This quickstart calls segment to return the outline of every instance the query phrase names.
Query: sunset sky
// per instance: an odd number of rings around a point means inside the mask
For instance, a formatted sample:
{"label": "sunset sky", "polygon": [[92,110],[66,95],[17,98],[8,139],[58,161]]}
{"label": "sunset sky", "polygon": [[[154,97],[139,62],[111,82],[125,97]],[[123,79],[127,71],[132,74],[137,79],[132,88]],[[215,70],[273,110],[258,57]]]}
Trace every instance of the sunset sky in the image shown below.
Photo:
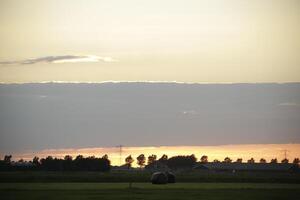
{"label": "sunset sky", "polygon": [[257,158],[264,154],[268,160],[272,157],[282,158],[282,149],[288,149],[291,157],[300,155],[300,0],[105,0],[0,0],[0,155],[11,153],[18,158],[28,158],[35,154],[44,155],[52,153],[56,155],[80,153],[86,155],[110,153],[115,165],[118,153],[113,152],[116,145],[123,145],[134,155],[144,152],[160,155],[164,152],[171,154],[208,154],[210,158],[222,159],[227,154],[234,158],[242,156],[246,159],[251,155]]}
{"label": "sunset sky", "polygon": [[296,82],[300,81],[300,25],[300,2],[296,0],[212,0],[208,1],[198,0],[129,0],[125,1],[117,0],[106,1],[102,0],[29,0],[24,1],[12,0],[0,0],[0,81],[5,83],[18,82],[66,81],[77,82],[128,81],[167,81],[190,82]]}
{"label": "sunset sky", "polygon": [[[132,165],[137,166],[136,159],[137,155],[143,154],[147,157],[150,155],[155,154],[159,159],[164,153],[170,157],[178,155],[189,155],[194,154],[199,162],[201,155],[207,155],[210,162],[216,159],[222,162],[227,155],[234,161],[241,157],[245,163],[248,159],[253,158],[258,162],[262,157],[269,163],[273,158],[277,158],[279,162],[285,158],[285,150],[287,150],[286,155],[288,159],[292,162],[294,158],[299,157],[300,148],[299,144],[254,144],[250,145],[231,145],[209,146],[162,146],[158,147],[153,146],[141,147],[122,147],[121,164],[125,164],[125,158],[131,154],[135,161]],[[16,160],[22,159],[27,160],[31,160],[35,156],[42,158],[52,155],[53,157],[64,158],[65,155],[71,155],[74,159],[77,155],[92,156],[100,157],[106,154],[108,155],[112,165],[120,165],[120,156],[118,147],[111,147],[109,148],[83,148],[61,149],[48,149],[41,151],[27,151],[20,153],[15,153],[13,159]]]}

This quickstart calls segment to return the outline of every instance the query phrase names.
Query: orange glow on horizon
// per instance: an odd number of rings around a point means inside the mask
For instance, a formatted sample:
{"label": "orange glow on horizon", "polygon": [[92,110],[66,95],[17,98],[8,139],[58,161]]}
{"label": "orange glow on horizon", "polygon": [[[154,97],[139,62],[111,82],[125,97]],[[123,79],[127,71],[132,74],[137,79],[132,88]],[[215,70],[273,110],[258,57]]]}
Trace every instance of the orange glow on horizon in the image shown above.
{"label": "orange glow on horizon", "polygon": [[[122,164],[124,164],[124,160],[129,154],[136,160],[137,155],[143,154],[147,157],[150,155],[155,154],[159,159],[164,153],[170,157],[178,155],[189,155],[194,154],[198,160],[199,160],[202,155],[207,155],[210,161],[217,159],[221,161],[228,156],[234,161],[238,158],[242,158],[244,162],[253,157],[257,163],[261,157],[269,161],[273,158],[277,158],[279,162],[284,158],[284,150],[287,150],[287,157],[291,163],[295,157],[300,157],[300,144],[249,144],[245,145],[231,145],[209,146],[181,146],[137,147],[122,147]],[[85,157],[90,156],[102,157],[106,153],[110,159],[112,165],[119,165],[120,156],[119,155],[119,147],[105,147],[103,148],[89,148],[67,149],[49,149],[35,152],[31,151],[13,154],[13,160],[20,160],[18,159],[31,160],[35,155],[40,158],[44,158],[50,155],[58,158],[62,158],[66,155],[70,155],[74,158],[79,154]],[[136,166],[136,162],[134,162],[133,166]],[[2,158],[5,155],[1,153]]]}

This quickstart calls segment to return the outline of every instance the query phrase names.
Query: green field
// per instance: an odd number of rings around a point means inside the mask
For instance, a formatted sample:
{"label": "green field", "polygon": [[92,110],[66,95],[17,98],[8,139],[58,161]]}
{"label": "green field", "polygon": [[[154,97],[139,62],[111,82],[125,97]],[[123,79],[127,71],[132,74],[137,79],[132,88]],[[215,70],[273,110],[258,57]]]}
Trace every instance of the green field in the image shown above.
{"label": "green field", "polygon": [[[224,199],[232,200],[237,199],[247,200],[286,199],[298,199],[300,195],[300,174],[288,173],[207,173],[188,172],[176,173],[177,183],[164,185],[153,185],[148,182],[152,173],[143,171],[129,172],[112,172],[108,173],[94,172],[57,172],[35,171],[18,171],[16,172],[0,172],[0,199],[17,199],[29,199],[33,200],[38,199],[56,199],[61,200],[70,199],[74,200],[95,199],[107,199],[111,200],[116,199],[146,200],[161,199],[171,200],[182,199],[186,200],[201,199],[209,200]],[[134,182],[129,186],[130,181]]]}
{"label": "green field", "polygon": [[[107,173],[84,171],[65,171],[61,172],[57,171],[53,172],[49,171],[13,171],[11,172],[0,172],[0,182],[4,183],[13,182],[13,183],[20,182],[56,182],[54,183],[63,182],[93,182],[97,183],[102,182],[116,182],[116,183],[133,181],[134,182],[149,182],[152,173],[147,171],[121,172],[111,172]],[[264,172],[248,173],[243,172],[237,173],[211,173],[185,172],[175,173],[176,176],[176,180],[181,183],[183,182],[187,183],[196,182],[194,183],[205,182],[218,182],[253,183],[295,183],[300,184],[300,173],[262,173]]]}
{"label": "green field", "polygon": [[198,199],[204,199],[208,200],[213,199],[241,199],[245,200],[256,199],[287,199],[292,198],[297,199],[300,194],[300,184],[283,184],[261,183],[180,183],[164,185],[153,185],[149,183],[133,183],[130,189],[128,183],[0,183],[0,189],[1,199],[52,199],[126,199],[176,199],[185,199],[189,200]]}

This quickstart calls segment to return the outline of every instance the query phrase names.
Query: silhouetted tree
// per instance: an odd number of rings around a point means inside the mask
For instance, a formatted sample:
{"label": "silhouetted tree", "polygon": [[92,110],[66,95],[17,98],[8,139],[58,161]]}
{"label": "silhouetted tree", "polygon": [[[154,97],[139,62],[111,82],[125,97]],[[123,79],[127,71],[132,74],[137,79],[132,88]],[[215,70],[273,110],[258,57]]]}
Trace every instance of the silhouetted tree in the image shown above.
{"label": "silhouetted tree", "polygon": [[72,156],[68,155],[67,154],[64,158],[63,165],[63,169],[69,171],[74,169],[75,167],[73,164],[73,160]]}
{"label": "silhouetted tree", "polygon": [[41,167],[45,170],[53,171],[57,171],[62,169],[62,162],[59,161],[59,159],[55,158],[55,160],[52,156],[48,156],[48,157],[41,159]]}
{"label": "silhouetted tree", "polygon": [[[100,171],[104,172],[110,170],[110,162],[107,157],[101,158],[97,158],[94,156],[92,156],[85,158],[81,155],[77,155],[76,159],[72,160],[72,156],[66,155],[63,159],[59,158],[53,158],[52,156],[48,156],[39,160],[39,158],[35,156],[32,161],[27,162],[22,159],[19,160],[18,163],[24,163],[24,165],[12,165],[9,163],[4,163],[6,162],[0,160],[0,170],[34,170],[59,171],[68,171],[72,170],[83,171]],[[7,157],[5,161],[9,162],[10,157]]]}
{"label": "silhouetted tree", "polygon": [[167,164],[168,158],[169,157],[165,154],[162,155],[162,156],[158,161],[164,164]]}
{"label": "silhouetted tree", "polygon": [[283,163],[289,163],[289,160],[286,158],[285,158],[280,162]]}
{"label": "silhouetted tree", "polygon": [[83,156],[81,155],[77,155],[79,156],[76,156],[75,160],[79,160],[83,159]]}
{"label": "silhouetted tree", "polygon": [[125,162],[128,168],[130,168],[132,164],[134,161],[134,160],[130,154],[129,156],[125,158]]}
{"label": "silhouetted tree", "polygon": [[248,160],[247,163],[255,163],[255,162],[254,158],[252,158]]}
{"label": "silhouetted tree", "polygon": [[261,158],[260,161],[260,163],[266,163],[266,160],[263,158]]}
{"label": "silhouetted tree", "polygon": [[200,163],[207,163],[208,161],[208,156],[204,155],[200,158]]}
{"label": "silhouetted tree", "polygon": [[148,165],[151,164],[156,161],[157,157],[157,156],[153,154],[149,156],[148,157],[148,164],[147,162]]}
{"label": "silhouetted tree", "polygon": [[297,166],[300,162],[299,158],[295,158],[293,161],[293,164],[297,164]]}
{"label": "silhouetted tree", "polygon": [[94,156],[92,156],[85,158],[81,155],[79,155],[73,160],[72,161],[72,157],[67,155],[63,158],[65,159],[54,158],[50,156],[49,156],[45,159],[41,159],[40,161],[40,165],[43,170],[56,171],[69,171],[73,170],[82,171],[101,171],[105,172],[110,170],[110,162],[108,159],[102,158],[97,158]]}
{"label": "silhouetted tree", "polygon": [[174,169],[187,168],[191,168],[195,165],[197,160],[194,154],[193,154],[189,156],[175,156],[168,159],[167,164],[169,168]]}
{"label": "silhouetted tree", "polygon": [[36,155],[32,160],[32,162],[35,166],[39,166],[40,162],[39,164],[39,159]]}
{"label": "silhouetted tree", "polygon": [[225,157],[223,162],[226,163],[231,163],[232,161],[229,157]]}
{"label": "silhouetted tree", "polygon": [[242,163],[242,158],[238,158],[236,161],[236,163]]}
{"label": "silhouetted tree", "polygon": [[11,162],[12,155],[5,155],[4,157],[4,161],[6,164],[10,164]]}
{"label": "silhouetted tree", "polygon": [[275,159],[271,159],[270,163],[274,163],[272,164],[277,163],[278,163],[277,158],[273,158]]}
{"label": "silhouetted tree", "polygon": [[141,169],[145,164],[146,160],[146,156],[145,158],[144,154],[140,154],[137,158],[137,163],[140,167]]}
{"label": "silhouetted tree", "polygon": [[221,162],[217,159],[214,159],[213,161],[214,163],[218,163]]}
{"label": "silhouetted tree", "polygon": [[72,161],[73,158],[71,157],[73,156],[67,155],[64,157],[65,162],[66,161]]}
{"label": "silhouetted tree", "polygon": [[197,158],[196,157],[194,154],[191,154],[189,157],[195,162],[197,162]]}
{"label": "silhouetted tree", "polygon": [[102,156],[102,159],[107,159],[108,161],[108,155],[106,154]]}

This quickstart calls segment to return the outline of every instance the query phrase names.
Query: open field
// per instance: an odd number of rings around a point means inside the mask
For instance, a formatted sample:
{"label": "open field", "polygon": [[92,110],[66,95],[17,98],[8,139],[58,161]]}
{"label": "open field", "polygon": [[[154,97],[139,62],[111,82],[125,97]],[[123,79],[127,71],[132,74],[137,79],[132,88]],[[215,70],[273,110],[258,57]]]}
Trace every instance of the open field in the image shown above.
{"label": "open field", "polygon": [[295,198],[300,195],[300,184],[278,184],[256,183],[180,183],[164,185],[153,185],[149,183],[133,183],[130,189],[128,183],[0,183],[0,192],[2,199],[76,199],[157,199],[211,199],[241,199],[245,200],[249,199],[280,199]]}
{"label": "open field", "polygon": [[[106,182],[131,182],[129,181],[138,182],[149,182],[150,176],[151,178],[151,173],[147,171],[121,172],[114,172],[104,173],[98,172],[78,171],[66,172],[34,171],[16,171],[12,172],[0,172],[0,182],[4,183],[13,182],[13,183],[20,182],[89,182]],[[207,172],[203,173],[195,172],[183,172],[179,173],[176,173],[176,178],[178,182],[222,182],[226,183],[231,182],[250,183],[296,183],[300,184],[300,173],[266,173],[262,172],[250,173],[246,172],[232,173],[211,173]]]}
{"label": "open field", "polygon": [[[300,186],[299,182],[300,178],[298,173],[209,173],[187,172],[176,173],[177,183],[164,185],[153,185],[148,182],[152,173],[145,171],[119,172],[112,172],[106,173],[81,171],[83,172],[57,172],[35,171],[18,171],[14,172],[0,172],[0,195],[1,199],[14,199],[12,200],[25,199],[65,199],[79,200],[90,199],[143,199],[147,200],[160,199],[172,200],[181,199],[189,200],[198,199],[212,200],[235,199],[251,200],[282,199],[292,198],[297,199],[300,194]],[[133,182],[130,188],[129,182]]]}

